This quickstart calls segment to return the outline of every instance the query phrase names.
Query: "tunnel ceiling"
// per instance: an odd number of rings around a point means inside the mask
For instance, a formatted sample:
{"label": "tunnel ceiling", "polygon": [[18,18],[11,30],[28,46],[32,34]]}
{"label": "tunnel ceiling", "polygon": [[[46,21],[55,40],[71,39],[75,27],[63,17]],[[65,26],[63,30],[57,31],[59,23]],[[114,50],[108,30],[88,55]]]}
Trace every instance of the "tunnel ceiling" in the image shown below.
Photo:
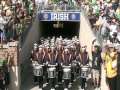
{"label": "tunnel ceiling", "polygon": [[[55,21],[50,22],[52,21],[46,21],[48,22],[44,21],[43,21],[41,22],[40,22],[39,26],[40,36],[43,37],[48,37],[57,36],[55,37],[61,36],[65,38],[70,38],[76,35],[78,36],[79,35],[80,23],[81,22],[71,22],[63,21],[59,22]],[[59,23],[59,26],[56,25]]]}

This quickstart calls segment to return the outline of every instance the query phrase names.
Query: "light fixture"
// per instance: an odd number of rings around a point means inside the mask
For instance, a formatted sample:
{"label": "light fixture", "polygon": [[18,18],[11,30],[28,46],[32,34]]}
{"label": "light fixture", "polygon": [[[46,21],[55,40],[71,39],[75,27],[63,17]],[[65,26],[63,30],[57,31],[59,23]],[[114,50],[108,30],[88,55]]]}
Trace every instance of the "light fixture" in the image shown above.
{"label": "light fixture", "polygon": [[60,23],[58,20],[57,23],[53,24],[53,27],[56,28],[63,28],[63,23]]}

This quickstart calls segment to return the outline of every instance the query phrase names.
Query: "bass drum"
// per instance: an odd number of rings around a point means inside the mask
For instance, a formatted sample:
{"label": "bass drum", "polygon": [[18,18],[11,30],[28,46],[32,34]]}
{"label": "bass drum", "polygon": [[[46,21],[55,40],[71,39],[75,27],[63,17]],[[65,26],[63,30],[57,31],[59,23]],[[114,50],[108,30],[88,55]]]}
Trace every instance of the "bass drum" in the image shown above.
{"label": "bass drum", "polygon": [[82,67],[81,68],[81,77],[83,78],[87,78],[88,76],[89,71],[89,67],[84,66]]}
{"label": "bass drum", "polygon": [[33,67],[33,72],[35,76],[42,76],[43,74],[43,70],[42,66],[38,65]]}
{"label": "bass drum", "polygon": [[63,79],[71,79],[71,69],[69,68],[64,68],[63,71]]}
{"label": "bass drum", "polygon": [[48,68],[48,78],[55,78],[56,76],[56,68],[52,67],[50,68]]}

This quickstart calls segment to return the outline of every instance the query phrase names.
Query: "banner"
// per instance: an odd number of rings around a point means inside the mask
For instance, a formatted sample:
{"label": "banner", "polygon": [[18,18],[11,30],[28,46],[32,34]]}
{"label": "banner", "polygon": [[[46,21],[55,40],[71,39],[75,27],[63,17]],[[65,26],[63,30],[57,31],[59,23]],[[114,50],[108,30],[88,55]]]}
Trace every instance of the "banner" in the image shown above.
{"label": "banner", "polygon": [[39,13],[39,15],[38,16],[40,21],[75,21],[79,22],[80,20],[80,12],[42,12],[44,13]]}

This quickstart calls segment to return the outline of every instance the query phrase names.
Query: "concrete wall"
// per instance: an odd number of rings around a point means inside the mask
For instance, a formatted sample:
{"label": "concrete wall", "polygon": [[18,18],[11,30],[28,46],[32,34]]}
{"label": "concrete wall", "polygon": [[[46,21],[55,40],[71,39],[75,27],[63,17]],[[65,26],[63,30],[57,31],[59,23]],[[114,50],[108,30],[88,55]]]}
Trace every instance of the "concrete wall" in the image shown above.
{"label": "concrete wall", "polygon": [[8,48],[8,52],[10,56],[13,55],[13,59],[11,56],[10,59],[10,64],[9,62],[10,66],[9,68],[10,74],[10,81],[9,90],[20,90],[20,84],[21,80],[20,73],[19,58],[19,53],[18,44],[16,41],[16,45],[18,46],[10,47]]}
{"label": "concrete wall", "polygon": [[21,63],[20,61],[20,63],[21,67],[20,65],[21,69],[21,87],[23,83],[24,85],[24,83],[28,77],[29,73],[30,63],[30,55],[32,48],[33,44],[37,41],[39,40],[40,33],[39,28],[39,22],[37,16],[31,27],[26,37],[23,45],[20,51],[20,57],[19,55],[20,58]]}
{"label": "concrete wall", "polygon": [[27,58],[28,60],[28,55],[30,55],[30,52],[34,43],[39,40],[39,31],[40,33],[39,28],[39,22],[37,16],[33,24],[32,25],[31,29],[30,27],[29,33],[28,33],[24,43],[21,49],[20,57],[21,61],[22,64]]}
{"label": "concrete wall", "polygon": [[9,62],[8,69],[9,67],[10,79],[10,83],[8,87],[8,90],[20,90],[20,70],[18,62],[19,58],[18,60],[18,53],[19,55],[18,51],[18,47],[16,46],[12,47],[8,47],[3,49],[0,49],[0,58],[2,58],[6,60],[6,57],[8,62]]}
{"label": "concrete wall", "polygon": [[14,66],[10,67],[10,81],[9,90],[20,90],[20,80],[21,82],[20,77],[20,67],[18,66]]}
{"label": "concrete wall", "polygon": [[91,28],[90,24],[87,17],[85,16],[83,12],[81,12],[81,16],[80,29],[80,33],[79,34],[81,45],[85,46],[83,45],[87,45],[87,49],[90,57],[91,59],[91,50],[92,42],[96,37],[93,32]]}

